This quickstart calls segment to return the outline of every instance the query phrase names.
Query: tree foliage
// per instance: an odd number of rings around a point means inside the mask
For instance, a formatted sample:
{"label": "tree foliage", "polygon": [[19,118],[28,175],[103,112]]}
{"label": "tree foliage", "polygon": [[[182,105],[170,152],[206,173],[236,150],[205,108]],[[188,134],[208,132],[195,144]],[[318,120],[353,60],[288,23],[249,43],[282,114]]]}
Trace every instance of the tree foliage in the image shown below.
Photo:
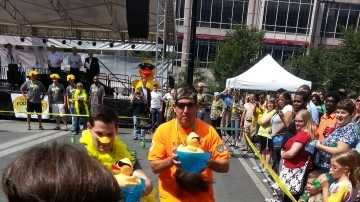
{"label": "tree foliage", "polygon": [[237,75],[247,70],[253,64],[258,60],[259,54],[262,49],[262,43],[264,34],[255,30],[240,26],[235,28],[232,32],[228,34],[224,42],[221,43],[215,60],[210,67],[213,72],[215,79],[219,84],[222,89],[225,85],[226,79]]}
{"label": "tree foliage", "polygon": [[360,91],[360,34],[352,31],[346,31],[343,35],[342,43],[340,47],[328,49],[321,47],[311,49],[308,54],[291,59],[288,63],[288,70],[294,74],[300,77],[313,82],[313,88],[316,89],[322,88],[327,89],[332,89],[347,88],[356,91]]}

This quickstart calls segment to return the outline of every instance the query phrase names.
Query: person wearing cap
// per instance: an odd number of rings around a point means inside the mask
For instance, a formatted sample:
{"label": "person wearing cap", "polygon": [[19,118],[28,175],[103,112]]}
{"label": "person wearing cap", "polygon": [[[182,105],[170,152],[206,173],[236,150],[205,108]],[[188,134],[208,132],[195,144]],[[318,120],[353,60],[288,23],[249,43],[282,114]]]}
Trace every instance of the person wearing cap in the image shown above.
{"label": "person wearing cap", "polygon": [[39,128],[41,130],[43,130],[41,112],[42,114],[42,106],[41,102],[44,97],[45,93],[45,88],[43,84],[39,81],[37,79],[38,72],[34,70],[32,70],[29,74],[29,80],[23,83],[20,88],[21,91],[23,96],[26,97],[27,103],[27,118],[28,130],[31,130],[30,119],[31,121],[31,114],[29,113],[36,112],[38,116]]}
{"label": "person wearing cap", "polygon": [[[222,99],[220,99],[220,94],[219,92],[215,92],[214,95],[214,99],[213,99],[211,107],[211,111],[210,115],[212,126],[214,126],[216,128],[220,127],[221,122],[221,118],[223,106],[224,104]],[[218,129],[218,133],[220,132]]]}
{"label": "person wearing cap", "polygon": [[176,118],[160,125],[155,132],[153,137],[152,144],[149,150],[148,157],[153,172],[158,175],[160,201],[174,201],[178,202],[195,201],[205,201],[210,202],[215,200],[212,186],[210,183],[205,191],[197,192],[186,191],[181,189],[175,176],[179,166],[181,166],[174,153],[178,146],[186,143],[187,136],[193,132],[199,136],[201,149],[210,153],[211,157],[207,164],[207,167],[200,173],[205,182],[213,182],[213,171],[224,173],[228,172],[229,166],[229,153],[220,137],[214,128],[210,125],[196,117],[198,109],[197,96],[195,88],[191,86],[182,86],[177,92],[175,107]]}
{"label": "person wearing cap", "polygon": [[133,176],[136,176],[145,179],[145,187],[144,196],[150,193],[152,189],[152,184],[150,178],[148,178],[141,168],[141,166],[135,156],[130,153],[126,144],[123,142],[118,133],[118,120],[117,115],[114,110],[108,107],[104,106],[99,106],[95,113],[91,115],[87,124],[87,129],[82,132],[81,137],[79,141],[85,148],[89,155],[97,160],[105,167],[111,172],[113,165],[117,163],[121,159],[127,158],[131,160],[132,165],[134,165],[134,169]]}
{"label": "person wearing cap", "polygon": [[199,82],[197,86],[197,98],[199,109],[197,115],[198,118],[208,123],[210,123],[211,122],[210,117],[210,112],[209,108],[204,91],[205,83]]}
{"label": "person wearing cap", "polygon": [[[67,108],[70,114],[75,114],[74,109],[73,99],[75,90],[76,90],[75,77],[74,75],[70,74],[68,75],[67,75],[66,79],[69,85],[68,85],[66,89],[66,93],[65,108]],[[76,128],[75,123],[75,119],[73,115],[71,118],[72,123],[71,130],[72,131],[74,131],[74,128]]]}
{"label": "person wearing cap", "polygon": [[52,45],[49,49],[50,51],[47,58],[48,65],[48,69],[50,73],[60,73],[61,69],[61,65],[63,61],[63,55],[57,51],[56,52],[55,46]]}
{"label": "person wearing cap", "polygon": [[48,87],[48,92],[47,92],[49,104],[51,106],[52,112],[56,114],[61,114],[59,115],[55,115],[56,121],[57,126],[56,126],[55,130],[60,130],[60,116],[62,119],[64,124],[66,129],[67,129],[67,123],[66,118],[61,115],[65,113],[65,105],[66,95],[64,86],[60,83],[59,82],[60,76],[56,73],[50,75],[50,79],[54,82]]}
{"label": "person wearing cap", "polygon": [[101,83],[100,82],[98,76],[95,76],[93,80],[94,83],[90,86],[90,109],[91,113],[95,113],[98,106],[103,104],[104,99],[105,95],[105,90]]}

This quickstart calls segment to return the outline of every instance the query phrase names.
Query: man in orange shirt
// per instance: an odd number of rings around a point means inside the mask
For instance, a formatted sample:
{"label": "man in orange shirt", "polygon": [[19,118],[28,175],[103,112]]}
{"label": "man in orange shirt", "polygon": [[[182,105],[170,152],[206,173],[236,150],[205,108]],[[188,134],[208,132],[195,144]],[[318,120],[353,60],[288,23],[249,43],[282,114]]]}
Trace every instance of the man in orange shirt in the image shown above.
{"label": "man in orange shirt", "polygon": [[316,138],[320,140],[322,142],[335,128],[336,121],[335,112],[337,104],[340,100],[340,99],[339,95],[335,92],[329,92],[326,97],[325,99],[325,103],[326,113],[321,117],[320,121],[319,126],[316,132]]}
{"label": "man in orange shirt", "polygon": [[154,173],[159,174],[159,193],[161,202],[197,202],[199,201],[210,202],[214,201],[213,190],[211,184],[206,191],[193,193],[188,192],[180,188],[175,179],[175,173],[181,165],[177,160],[174,152],[179,144],[184,144],[189,133],[194,132],[199,135],[200,139],[201,149],[211,154],[211,158],[208,162],[208,166],[202,171],[201,175],[205,181],[213,182],[212,181],[213,176],[212,171],[225,173],[228,172],[229,166],[229,153],[215,129],[206,123],[196,118],[197,110],[198,110],[196,90],[191,86],[187,86],[178,89],[175,106],[176,118],[165,123],[159,126],[154,135],[151,147],[149,151],[148,158],[152,169]]}

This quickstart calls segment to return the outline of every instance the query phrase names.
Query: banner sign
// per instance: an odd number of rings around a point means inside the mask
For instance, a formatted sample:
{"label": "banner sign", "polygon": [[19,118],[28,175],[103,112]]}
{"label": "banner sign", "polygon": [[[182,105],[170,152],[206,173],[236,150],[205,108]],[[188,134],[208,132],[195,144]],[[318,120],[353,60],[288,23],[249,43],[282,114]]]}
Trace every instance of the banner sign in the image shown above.
{"label": "banner sign", "polygon": [[[16,119],[17,118],[26,118],[27,116],[27,100],[22,94],[16,93],[11,93],[11,97],[14,111]],[[42,119],[49,119],[49,114],[48,116],[49,111],[48,96],[47,98],[47,94],[42,101],[42,110],[43,116],[42,114]],[[31,118],[37,118],[37,116],[35,113],[31,115]]]}

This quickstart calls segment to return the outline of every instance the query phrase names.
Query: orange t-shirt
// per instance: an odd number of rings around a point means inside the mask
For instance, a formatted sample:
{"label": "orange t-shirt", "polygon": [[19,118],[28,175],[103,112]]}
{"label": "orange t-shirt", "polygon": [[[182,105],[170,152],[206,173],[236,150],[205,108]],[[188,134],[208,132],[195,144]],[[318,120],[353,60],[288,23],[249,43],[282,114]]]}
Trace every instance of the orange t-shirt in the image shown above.
{"label": "orange t-shirt", "polygon": [[330,113],[332,114],[328,115],[326,113],[321,117],[320,122],[318,128],[316,132],[316,138],[320,140],[321,141],[323,141],[325,137],[324,136],[324,132],[327,127],[334,128],[336,123],[336,118],[335,113]]}
{"label": "orange t-shirt", "polygon": [[[152,141],[152,145],[149,151],[148,158],[149,161],[166,159],[171,156],[174,149],[180,144],[185,143],[186,137],[192,131],[190,130],[186,131],[182,129],[176,119],[174,119],[159,126],[155,133]],[[176,183],[174,175],[176,170],[176,166],[173,166],[159,173],[159,193],[161,202],[210,202],[214,201],[214,198],[212,186],[207,192],[202,192],[195,195],[183,191],[179,189]],[[198,119],[197,118],[194,130],[200,137],[201,148],[205,151],[210,152],[212,160],[229,159],[229,153],[222,141],[222,140],[213,127]],[[212,172],[208,167],[202,172],[203,178],[212,181],[213,176]]]}

